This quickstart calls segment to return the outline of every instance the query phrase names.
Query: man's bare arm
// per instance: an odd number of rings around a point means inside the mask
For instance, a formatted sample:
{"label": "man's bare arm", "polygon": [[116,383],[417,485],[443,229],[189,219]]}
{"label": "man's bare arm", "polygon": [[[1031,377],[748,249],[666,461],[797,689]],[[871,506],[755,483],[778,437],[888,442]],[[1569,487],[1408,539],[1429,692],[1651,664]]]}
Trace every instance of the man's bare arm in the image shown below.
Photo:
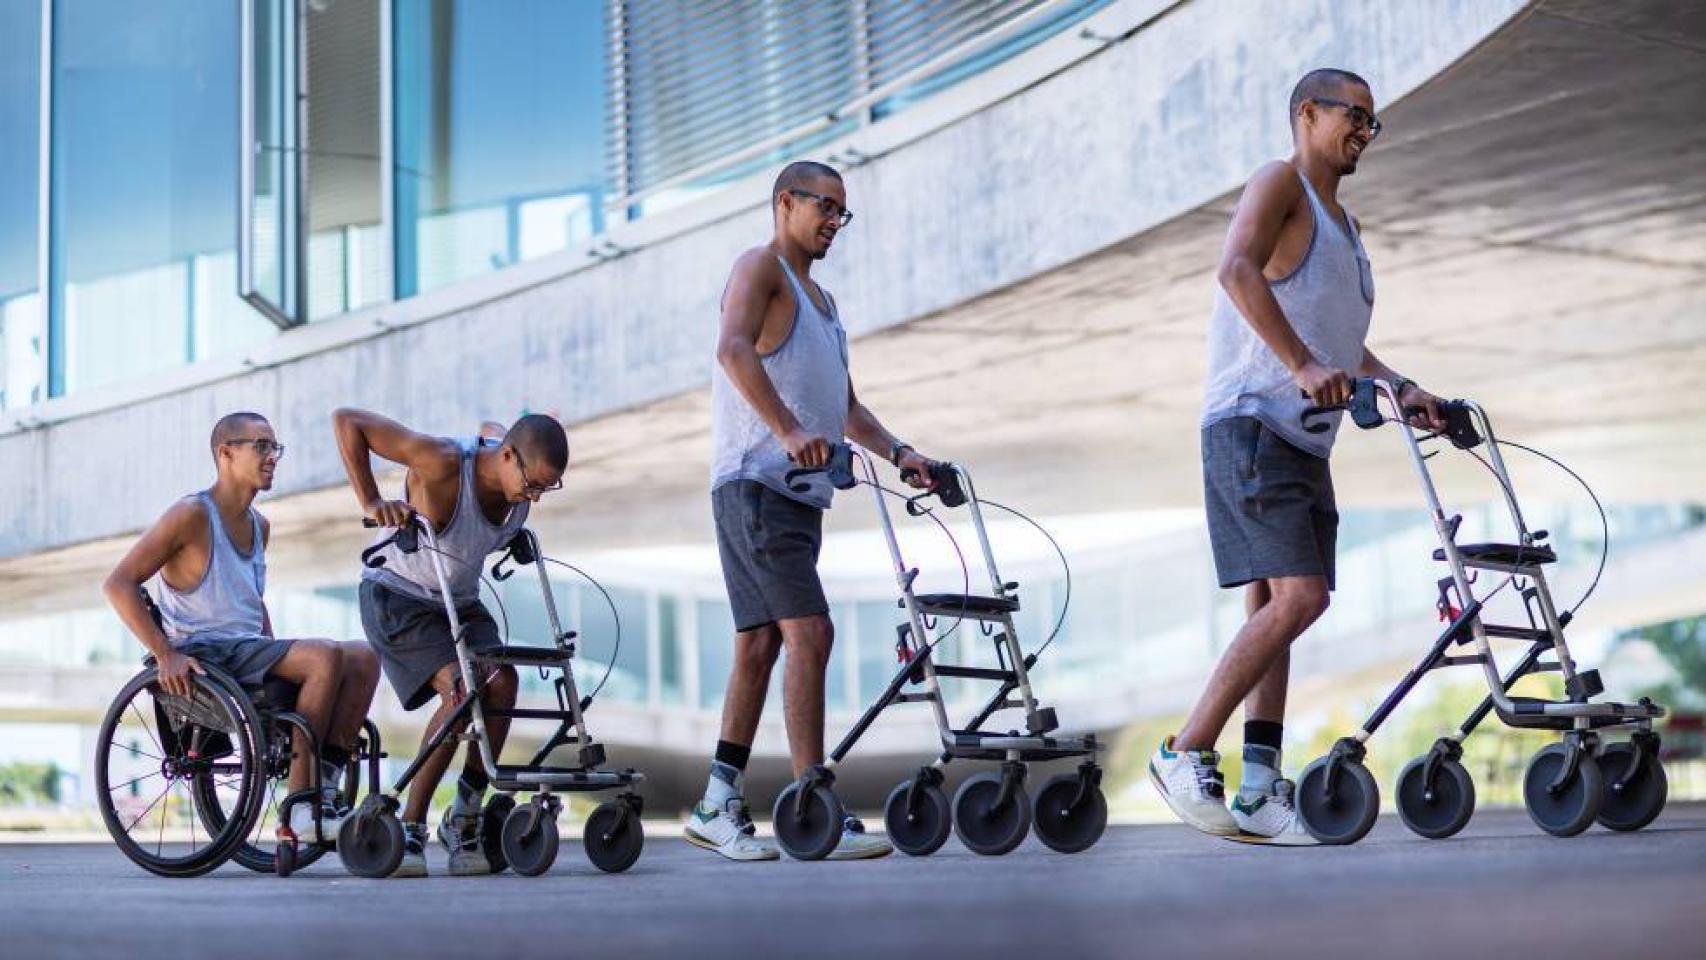
{"label": "man's bare arm", "polygon": [[156,658],[162,684],[170,694],[185,695],[189,692],[188,672],[202,672],[198,663],[177,653],[144,604],[140,594],[143,585],[152,578],[186,545],[197,530],[197,522],[204,514],[199,504],[186,499],[168,509],[137,541],[106,577],[102,589],[109,603],[130,631]]}
{"label": "man's bare arm", "polygon": [[753,250],[744,255],[737,261],[724,297],[716,355],[717,361],[730,380],[795,460],[805,466],[821,466],[828,458],[828,439],[808,435],[783,401],[763,366],[757,348],[767,307],[781,284],[780,267],[766,250]]}
{"label": "man's bare arm", "polygon": [[417,477],[428,482],[441,481],[454,476],[460,465],[460,454],[451,441],[418,432],[379,414],[355,408],[340,408],[333,413],[334,432],[351,485],[364,512],[385,526],[400,526],[408,522],[410,508],[405,504],[381,498],[369,457],[370,453],[404,466]]}
{"label": "man's bare arm", "polygon": [[1321,365],[1287,319],[1263,272],[1277,245],[1288,211],[1295,205],[1303,190],[1295,171],[1289,164],[1277,160],[1256,171],[1238,202],[1216,277],[1244,318],[1318,404],[1340,404],[1348,398],[1348,380],[1343,373]]}
{"label": "man's bare arm", "polygon": [[[886,461],[898,440],[859,399],[849,378],[849,409],[846,428],[847,436]],[[922,488],[929,487],[933,481],[929,477],[930,460],[908,446],[902,449],[897,466],[917,471],[917,475],[909,477],[909,484]]]}

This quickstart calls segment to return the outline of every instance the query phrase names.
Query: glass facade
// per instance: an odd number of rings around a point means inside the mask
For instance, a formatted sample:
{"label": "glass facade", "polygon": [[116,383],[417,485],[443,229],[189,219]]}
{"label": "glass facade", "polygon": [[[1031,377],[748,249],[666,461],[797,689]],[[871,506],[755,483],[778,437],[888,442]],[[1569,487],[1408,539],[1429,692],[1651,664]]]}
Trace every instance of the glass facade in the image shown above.
{"label": "glass facade", "polygon": [[605,178],[603,4],[520,0],[397,0],[394,11],[397,288],[404,297],[581,243],[602,231]]}
{"label": "glass facade", "polygon": [[56,395],[76,392],[200,358],[264,336],[271,328],[236,297],[235,222],[238,52],[236,7],[181,0],[136,4],[119,0],[64,0],[53,5],[51,229],[50,250],[50,391]]}
{"label": "glass facade", "polygon": [[0,410],[30,405],[45,397],[46,333],[39,287],[39,186],[41,7],[39,0],[0,0]]}
{"label": "glass facade", "polygon": [[[1040,0],[802,4],[747,0],[702,4],[663,0],[156,0],[0,0],[0,409],[14,409],[240,350],[288,327],[427,292],[527,260],[592,244],[617,197],[670,181],[613,214],[630,219],[682,205],[786,158],[815,148],[1018,53],[1107,2],[1079,0],[939,70],[931,65],[1040,8]],[[757,154],[752,149],[885,85],[894,95]],[[679,643],[686,617],[649,632],[646,643]],[[666,689],[687,696],[679,676]]]}

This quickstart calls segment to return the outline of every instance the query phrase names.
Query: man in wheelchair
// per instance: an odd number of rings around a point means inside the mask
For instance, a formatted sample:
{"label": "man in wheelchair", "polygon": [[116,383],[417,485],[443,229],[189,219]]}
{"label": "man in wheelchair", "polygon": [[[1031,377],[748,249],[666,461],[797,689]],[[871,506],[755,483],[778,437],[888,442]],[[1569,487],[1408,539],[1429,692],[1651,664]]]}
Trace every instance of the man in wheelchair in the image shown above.
{"label": "man in wheelchair", "polygon": [[[270,488],[284,450],[268,421],[258,413],[240,412],[221,417],[211,433],[211,450],[218,474],[212,486],[175,502],[137,541],[104,581],[103,591],[115,611],[156,660],[159,686],[167,695],[188,696],[205,663],[225,671],[253,697],[267,678],[281,679],[296,686],[295,710],[307,720],[321,747],[318,759],[296,750],[287,783],[291,794],[308,789],[313,781],[311,763],[320,763],[320,837],[314,834],[314,803],[291,803],[289,820],[279,826],[280,838],[332,842],[345,812],[336,804],[340,776],[361,729],[377,683],[379,662],[364,642],[277,638],[263,599],[270,525],[252,506],[257,494]],[[143,585],[158,577],[158,624],[149,608]]]}

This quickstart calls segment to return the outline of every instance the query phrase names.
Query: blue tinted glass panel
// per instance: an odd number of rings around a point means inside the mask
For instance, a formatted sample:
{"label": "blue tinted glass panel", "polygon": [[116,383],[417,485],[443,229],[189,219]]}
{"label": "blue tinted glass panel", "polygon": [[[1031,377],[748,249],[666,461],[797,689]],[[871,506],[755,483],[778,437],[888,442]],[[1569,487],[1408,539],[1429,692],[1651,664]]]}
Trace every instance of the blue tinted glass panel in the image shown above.
{"label": "blue tinted glass panel", "polygon": [[41,4],[36,0],[0,0],[0,409],[26,406],[43,398],[45,383],[45,327],[38,287],[40,46]]}

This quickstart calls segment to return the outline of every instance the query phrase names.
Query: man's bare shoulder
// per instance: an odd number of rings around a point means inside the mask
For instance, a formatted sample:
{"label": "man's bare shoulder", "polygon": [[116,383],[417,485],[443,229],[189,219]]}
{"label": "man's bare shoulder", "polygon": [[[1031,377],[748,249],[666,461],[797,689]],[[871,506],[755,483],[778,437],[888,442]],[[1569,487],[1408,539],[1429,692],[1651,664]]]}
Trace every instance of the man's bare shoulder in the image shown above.
{"label": "man's bare shoulder", "polygon": [[731,278],[740,278],[750,283],[769,284],[779,283],[781,277],[781,271],[775,254],[766,246],[757,246],[744,251],[736,260],[731,271]]}
{"label": "man's bare shoulder", "polygon": [[205,535],[208,525],[206,510],[197,496],[191,495],[179,499],[166,509],[153,525],[152,530],[169,535],[175,543],[191,542]]}
{"label": "man's bare shoulder", "polygon": [[1265,163],[1254,171],[1247,182],[1246,193],[1255,192],[1266,195],[1290,196],[1294,198],[1302,193],[1302,189],[1297,168],[1288,160],[1278,159]]}

